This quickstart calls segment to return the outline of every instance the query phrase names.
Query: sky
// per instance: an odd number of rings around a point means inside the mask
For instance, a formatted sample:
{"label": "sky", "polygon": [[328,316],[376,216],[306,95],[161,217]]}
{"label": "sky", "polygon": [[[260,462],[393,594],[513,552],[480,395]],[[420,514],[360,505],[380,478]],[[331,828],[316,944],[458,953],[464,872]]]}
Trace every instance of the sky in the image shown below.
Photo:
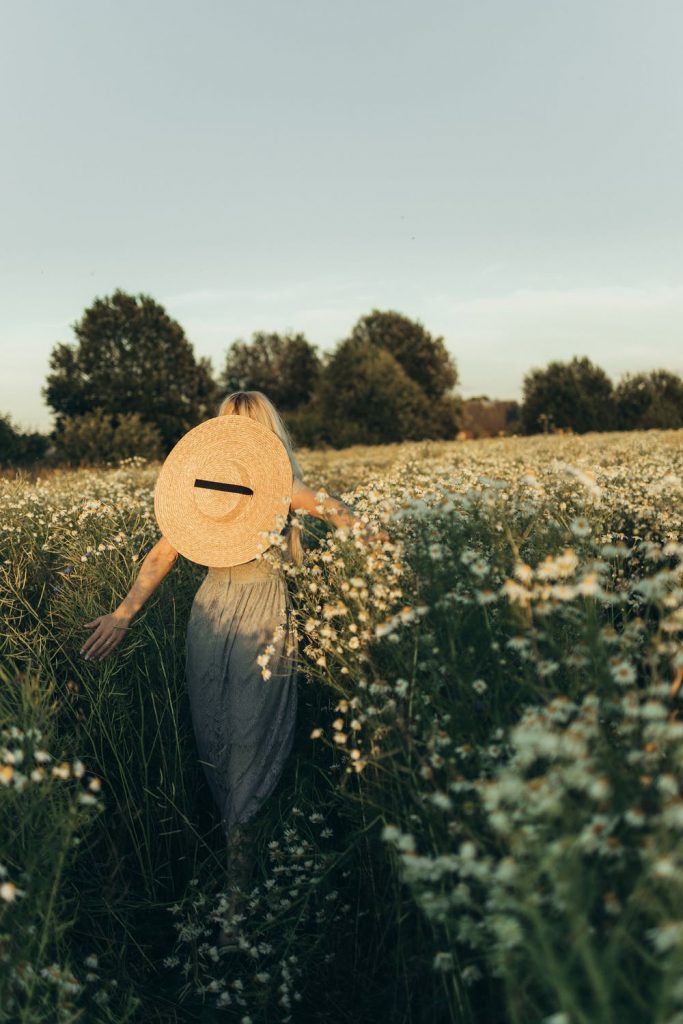
{"label": "sky", "polygon": [[0,346],[0,411],[23,430],[50,430],[54,418],[40,395],[54,344],[74,341],[72,326],[95,299],[122,290],[151,295],[182,325],[198,356],[209,356],[217,373],[232,342],[258,331],[301,330],[323,353],[345,337],[359,317],[375,309],[395,309],[442,337],[457,366],[460,394],[519,400],[525,373],[552,360],[587,355],[617,381],[623,373],[663,367],[683,374],[683,204],[683,64],[680,59],[683,4],[668,0],[175,0],[0,0]]}

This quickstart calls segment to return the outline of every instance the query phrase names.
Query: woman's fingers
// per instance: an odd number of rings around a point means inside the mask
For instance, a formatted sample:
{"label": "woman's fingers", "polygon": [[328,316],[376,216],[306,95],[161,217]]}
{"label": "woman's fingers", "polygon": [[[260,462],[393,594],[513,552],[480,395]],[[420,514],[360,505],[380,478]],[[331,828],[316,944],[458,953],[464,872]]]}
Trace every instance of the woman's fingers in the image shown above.
{"label": "woman's fingers", "polygon": [[91,659],[97,657],[104,648],[107,640],[106,635],[100,634],[93,642],[87,650],[86,659]]}
{"label": "woman's fingers", "polygon": [[83,646],[81,652],[87,659],[93,656],[97,651],[100,645],[103,636],[102,632],[98,630],[97,632],[93,633]]}
{"label": "woman's fingers", "polygon": [[99,637],[101,635],[98,629],[88,637],[81,648],[79,653],[86,654]]}
{"label": "woman's fingers", "polygon": [[87,660],[100,659],[115,649],[123,638],[124,630],[114,624],[119,621],[114,619],[110,616],[98,616],[94,621],[84,624],[88,627],[95,627],[93,632],[83,645],[80,652]]}
{"label": "woman's fingers", "polygon": [[120,641],[116,634],[112,634],[104,639],[101,647],[95,655],[96,660],[101,660],[108,655],[113,652],[118,645]]}
{"label": "woman's fingers", "polygon": [[115,649],[120,641],[120,637],[114,632],[102,634],[93,644],[86,655],[86,660],[96,659],[100,660]]}
{"label": "woman's fingers", "polygon": [[98,627],[84,643],[79,652],[84,655],[100,634],[99,625],[103,616],[99,616],[90,622],[84,624],[84,628]]}
{"label": "woman's fingers", "polygon": [[367,528],[361,535],[364,540],[368,543],[383,542],[388,542],[390,539],[388,535],[385,531],[377,531],[372,528]]}

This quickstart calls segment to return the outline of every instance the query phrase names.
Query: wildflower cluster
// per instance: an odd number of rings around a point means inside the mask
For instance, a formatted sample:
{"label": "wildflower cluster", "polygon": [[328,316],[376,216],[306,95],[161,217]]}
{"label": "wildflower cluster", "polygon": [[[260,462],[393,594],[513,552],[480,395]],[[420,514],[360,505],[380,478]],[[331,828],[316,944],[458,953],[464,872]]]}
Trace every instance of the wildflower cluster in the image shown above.
{"label": "wildflower cluster", "polygon": [[[60,1024],[68,1024],[84,1018],[84,1013],[109,1006],[118,994],[119,984],[118,979],[104,976],[96,953],[89,953],[78,966],[68,966],[53,960],[38,969],[29,960],[23,960],[13,968],[11,980],[13,992],[4,1007],[7,1012],[20,1012],[20,1007],[25,1007],[28,994],[34,997],[41,992],[43,1005],[51,1007],[51,1018]],[[135,996],[127,997],[127,1009],[134,1011],[140,1002]]]}
{"label": "wildflower cluster", "polygon": [[[306,813],[296,806],[290,810],[292,823],[284,826],[279,836],[268,841],[264,877],[242,893],[235,883],[212,895],[193,878],[184,900],[170,907],[177,933],[175,948],[165,960],[165,967],[178,970],[188,980],[183,994],[209,999],[216,1008],[229,1011],[242,1021],[295,1021],[296,1005],[302,1002],[302,991],[314,971],[326,967],[332,954],[320,951],[319,933],[333,926],[338,929],[347,921],[351,907],[343,902],[332,881],[333,869],[339,855],[328,846],[333,833],[320,812]],[[236,936],[237,950],[216,944],[219,928],[230,928]],[[235,895],[244,895],[244,905],[235,911]]]}
{"label": "wildflower cluster", "polygon": [[[412,641],[401,630],[400,606],[374,622],[375,641],[345,683],[342,653],[318,662],[319,643],[309,645],[310,672],[340,692],[331,722],[319,724],[310,734],[352,752],[360,765],[382,760],[383,775],[362,773],[379,802],[378,778],[398,779],[409,763],[418,787],[404,788],[404,801],[383,836],[396,850],[400,871],[435,930],[434,970],[456,971],[466,984],[497,973],[510,988],[510,1006],[528,998],[527,1016],[546,1003],[548,1015],[606,1019],[627,986],[626,972],[606,962],[595,971],[610,979],[598,993],[572,962],[563,974],[561,954],[555,973],[538,968],[549,948],[584,926],[597,965],[605,942],[623,948],[626,963],[635,933],[651,937],[638,954],[648,984],[673,1014],[679,1008],[665,981],[683,948],[673,910],[679,898],[661,889],[679,873],[679,845],[665,825],[676,816],[681,780],[676,698],[683,682],[683,543],[682,464],[680,448],[640,448],[643,439],[570,439],[570,459],[542,458],[551,446],[541,438],[524,445],[526,464],[521,473],[509,441],[491,442],[472,451],[444,449],[426,464],[411,460],[408,449],[375,491],[384,492],[383,515],[402,560],[402,604],[421,609],[419,629]],[[329,607],[335,607],[340,578],[321,558],[317,578]],[[584,1006],[558,1006],[558,993],[587,987]],[[653,953],[666,948],[672,955],[656,972],[648,969]],[[459,963],[443,940],[470,951],[470,963]],[[368,729],[369,710],[382,729]],[[305,623],[313,636],[319,623]],[[527,765],[523,751],[536,751]],[[445,650],[455,659],[444,665]]]}
{"label": "wildflower cluster", "polygon": [[75,792],[75,799],[78,804],[103,810],[101,795],[102,784],[99,777],[86,772],[85,764],[78,757],[68,760],[58,760],[40,745],[43,738],[41,730],[34,728],[22,729],[13,725],[0,730],[0,786],[19,792],[32,785],[45,785],[56,780],[64,781],[73,780],[79,783]]}
{"label": "wildflower cluster", "polygon": [[[8,723],[0,732],[0,818],[6,827],[2,830],[3,852],[0,873],[0,1001],[7,1012],[30,1019],[29,1006],[32,1000],[45,998],[59,1021],[74,1021],[82,1011],[78,1008],[81,997],[107,998],[107,984],[99,985],[90,992],[86,979],[79,979],[71,968],[55,961],[45,963],[40,955],[46,944],[44,937],[53,925],[49,906],[45,913],[44,893],[52,894],[66,859],[81,840],[80,831],[103,806],[101,778],[87,771],[80,757],[57,758],[47,748],[49,740],[38,726],[23,728]],[[49,838],[43,833],[51,826]]]}
{"label": "wildflower cluster", "polygon": [[[396,849],[402,876],[426,914],[440,926],[452,928],[455,939],[470,950],[477,971],[486,966],[526,998],[544,1001],[543,980],[535,974],[537,962],[565,935],[581,936],[590,963],[557,960],[553,981],[555,993],[573,988],[585,1001],[581,1011],[600,1013],[601,999],[618,1000],[628,963],[640,963],[643,980],[672,1013],[683,1010],[683,990],[672,983],[683,933],[683,721],[669,702],[669,686],[660,683],[644,691],[633,686],[602,694],[588,693],[578,702],[559,695],[546,706],[528,708],[509,735],[509,755],[490,777],[481,776],[465,787],[467,800],[476,804],[477,813],[462,814],[462,780],[451,783],[452,802],[434,801],[450,820],[455,844],[444,852],[419,854],[412,836],[395,826],[386,826],[382,837]],[[613,962],[615,945],[625,940],[630,935],[623,963]],[[650,969],[653,953],[660,962],[655,973]]]}
{"label": "wildflower cluster", "polygon": [[[300,454],[306,478],[350,504],[362,521],[385,529],[391,540],[370,547],[355,529],[336,529],[299,513],[307,550],[303,566],[287,564],[278,534],[260,557],[279,561],[286,576],[293,605],[257,660],[266,684],[274,685],[279,652],[299,653],[306,700],[314,709],[297,765],[297,786],[320,770],[321,753],[329,754],[346,829],[333,854],[327,821],[294,810],[286,828],[269,838],[241,919],[233,919],[231,888],[214,880],[191,828],[192,792],[177,813],[167,805],[185,799],[191,751],[175,728],[177,642],[175,607],[153,621],[165,634],[153,655],[130,660],[145,686],[81,687],[89,737],[115,754],[131,802],[120,806],[129,855],[155,890],[155,869],[194,860],[201,878],[176,907],[178,941],[166,964],[182,978],[183,992],[243,1022],[304,1017],[310,972],[327,970],[337,929],[369,907],[344,908],[338,858],[362,847],[364,870],[397,871],[422,930],[388,982],[394,990],[411,988],[400,970],[438,975],[445,1019],[464,1020],[466,1005],[487,983],[487,1017],[521,1023],[652,1019],[661,1024],[683,1019],[683,902],[680,895],[683,780],[679,717],[683,692],[683,431],[492,440],[462,444],[434,442]],[[135,463],[113,470],[55,474],[33,484],[0,480],[0,603],[6,652],[60,662],[80,623],[106,608],[101,602],[129,587],[136,562],[157,536],[151,494],[158,467]],[[41,759],[51,745],[39,737],[20,741],[8,734],[0,742],[0,798],[27,805],[62,789],[97,797],[75,759]],[[0,912],[8,922],[33,898],[39,872],[24,874],[9,831],[1,848]],[[218,946],[215,931],[231,919],[240,936],[237,952]],[[189,602],[194,575],[178,568],[173,595]],[[388,902],[371,908],[383,928],[404,915]],[[120,695],[145,692],[140,709]],[[386,823],[383,844],[369,818]],[[182,753],[160,763],[159,750]]]}

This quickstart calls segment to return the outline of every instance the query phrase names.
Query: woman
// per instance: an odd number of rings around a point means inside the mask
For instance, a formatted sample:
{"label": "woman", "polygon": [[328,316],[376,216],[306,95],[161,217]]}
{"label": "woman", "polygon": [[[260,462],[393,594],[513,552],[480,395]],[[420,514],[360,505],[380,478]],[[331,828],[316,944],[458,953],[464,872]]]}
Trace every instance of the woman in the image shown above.
{"label": "woman", "polygon": [[[244,824],[250,821],[278,781],[293,741],[297,699],[296,682],[296,640],[290,616],[291,603],[285,580],[272,562],[262,558],[226,568],[209,568],[193,602],[186,635],[186,682],[197,745],[211,791],[220,811],[234,879],[243,888],[250,876]],[[297,565],[304,561],[299,527],[290,524],[291,513],[301,510],[331,522],[335,527],[361,525],[363,540],[388,540],[388,534],[365,525],[344,502],[325,496],[321,503],[316,491],[306,486],[287,429],[271,401],[260,391],[238,391],[227,396],[221,403],[217,415],[246,415],[273,430],[283,443],[292,465],[293,485],[288,522],[284,529],[285,557]],[[94,630],[80,651],[88,659],[103,660],[119,646],[132,619],[174,565],[179,554],[163,536],[145,557],[133,586],[118,608],[85,624]],[[265,671],[263,657],[266,647],[269,655]]]}

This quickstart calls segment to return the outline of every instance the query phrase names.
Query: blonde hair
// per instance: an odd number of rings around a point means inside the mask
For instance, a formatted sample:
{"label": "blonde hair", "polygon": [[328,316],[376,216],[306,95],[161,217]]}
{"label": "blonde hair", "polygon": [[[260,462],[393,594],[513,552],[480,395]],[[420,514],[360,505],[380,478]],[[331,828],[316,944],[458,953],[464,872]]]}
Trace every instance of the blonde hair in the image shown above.
{"label": "blonde hair", "polygon": [[[219,405],[217,415],[245,415],[273,430],[282,442],[287,452],[292,469],[293,476],[303,482],[302,470],[296,457],[290,435],[281,417],[272,402],[261,391],[254,390],[250,391],[236,391],[223,398]],[[297,565],[302,564],[304,555],[300,528],[289,524],[289,518],[284,530],[286,541],[286,555],[289,560]]]}

